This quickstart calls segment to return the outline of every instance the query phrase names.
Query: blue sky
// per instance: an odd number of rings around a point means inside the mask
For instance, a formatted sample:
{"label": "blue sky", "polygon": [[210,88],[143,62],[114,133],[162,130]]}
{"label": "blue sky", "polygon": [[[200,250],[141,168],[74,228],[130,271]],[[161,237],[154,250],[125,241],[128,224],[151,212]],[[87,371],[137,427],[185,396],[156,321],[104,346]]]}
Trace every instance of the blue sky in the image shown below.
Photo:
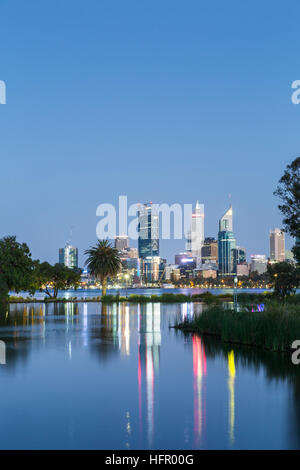
{"label": "blue sky", "polygon": [[[299,59],[299,2],[295,1],[230,1],[127,0],[42,0],[0,0],[0,80],[5,80],[7,87],[7,105],[0,105],[1,199],[0,237],[11,233],[28,243],[35,258],[58,261],[58,248],[64,245],[73,226],[72,242],[79,247],[81,263],[83,250],[96,241],[96,207],[103,202],[116,204],[120,195],[128,195],[128,203],[143,202],[190,203],[198,200],[205,204],[205,236],[217,236],[218,220],[228,206],[228,194],[231,193],[234,212],[234,229],[238,243],[246,248],[248,253],[268,253],[268,232],[271,227],[282,225],[273,191],[286,165],[299,154],[300,107],[291,103],[291,82],[300,78]],[[184,249],[184,241],[163,241],[160,254],[173,262],[173,254]]]}

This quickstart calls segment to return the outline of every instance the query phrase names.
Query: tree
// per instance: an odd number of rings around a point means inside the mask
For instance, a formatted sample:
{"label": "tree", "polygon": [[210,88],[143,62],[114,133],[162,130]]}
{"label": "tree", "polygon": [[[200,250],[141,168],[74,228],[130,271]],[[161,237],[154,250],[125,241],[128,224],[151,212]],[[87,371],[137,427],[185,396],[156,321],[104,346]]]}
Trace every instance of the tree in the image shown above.
{"label": "tree", "polygon": [[293,250],[294,256],[300,264],[300,157],[297,157],[291,164],[287,165],[286,169],[283,175],[280,179],[274,195],[278,196],[282,203],[278,207],[284,217],[283,222],[285,230],[287,233],[296,238],[296,244]]}
{"label": "tree", "polygon": [[9,291],[21,292],[21,290],[34,292],[32,281],[32,274],[34,265],[29,248],[26,243],[18,243],[15,236],[8,236],[0,239],[0,298],[3,300],[7,300]]}
{"label": "tree", "polygon": [[102,285],[102,295],[105,296],[107,289],[107,277],[115,277],[121,269],[122,263],[117,249],[113,248],[107,240],[98,240],[97,244],[84,252],[88,257],[85,264],[92,275],[99,279]]}
{"label": "tree", "polygon": [[299,284],[299,271],[292,263],[286,262],[280,262],[272,264],[268,264],[268,273],[270,277],[270,280],[273,285],[274,289],[274,294],[281,299],[283,299],[290,294],[295,292]]}
{"label": "tree", "polygon": [[62,264],[56,264],[52,266],[47,262],[40,263],[36,261],[35,266],[35,278],[36,286],[40,291],[45,293],[51,298],[57,298],[58,292],[60,290],[67,290],[71,288],[75,288],[79,287],[81,270],[77,269],[72,269],[67,267]]}

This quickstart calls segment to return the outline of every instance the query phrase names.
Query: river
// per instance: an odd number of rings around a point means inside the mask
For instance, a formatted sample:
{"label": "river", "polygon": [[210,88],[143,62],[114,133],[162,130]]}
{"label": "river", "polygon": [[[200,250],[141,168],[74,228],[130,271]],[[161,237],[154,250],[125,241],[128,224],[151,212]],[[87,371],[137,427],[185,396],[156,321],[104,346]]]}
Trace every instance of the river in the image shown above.
{"label": "river", "polygon": [[297,394],[300,389],[300,367],[292,364],[289,356],[281,353],[261,352],[250,348],[225,345],[215,340],[194,335],[186,335],[170,327],[179,319],[201,313],[202,305],[197,303],[171,304],[118,304],[84,303],[14,304],[0,316],[0,338],[5,346],[5,364],[0,365],[0,396],[1,436],[0,445],[2,449],[294,449],[300,448],[300,401]]}

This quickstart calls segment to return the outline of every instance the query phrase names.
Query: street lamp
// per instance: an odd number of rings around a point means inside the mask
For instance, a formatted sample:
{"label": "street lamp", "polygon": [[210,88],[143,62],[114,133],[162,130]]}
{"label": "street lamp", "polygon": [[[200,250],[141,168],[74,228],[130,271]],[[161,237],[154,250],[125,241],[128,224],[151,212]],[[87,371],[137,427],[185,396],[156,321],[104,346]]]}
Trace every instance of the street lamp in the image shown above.
{"label": "street lamp", "polygon": [[234,309],[236,313],[237,311],[237,289],[238,279],[236,275],[234,278]]}

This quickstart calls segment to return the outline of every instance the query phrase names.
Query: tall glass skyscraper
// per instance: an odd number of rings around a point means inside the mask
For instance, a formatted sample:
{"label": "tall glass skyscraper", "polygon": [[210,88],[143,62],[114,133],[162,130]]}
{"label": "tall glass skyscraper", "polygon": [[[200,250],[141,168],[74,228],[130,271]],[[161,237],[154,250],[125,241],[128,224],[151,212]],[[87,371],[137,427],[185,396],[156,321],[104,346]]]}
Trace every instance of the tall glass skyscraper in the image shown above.
{"label": "tall glass skyscraper", "polygon": [[139,257],[143,259],[150,256],[155,257],[159,256],[159,216],[156,207],[150,203],[148,204],[141,204],[138,213],[138,247]]}
{"label": "tall glass skyscraper", "polygon": [[204,241],[204,204],[200,204],[197,200],[195,210],[192,215],[191,227],[188,233],[187,242],[187,250],[188,254],[192,256],[195,260],[198,267],[201,263],[201,251]]}
{"label": "tall glass skyscraper", "polygon": [[225,213],[219,222],[218,243],[218,256],[219,274],[223,276],[231,275],[235,274],[234,251],[233,251],[236,247],[236,242],[233,231],[233,217],[232,206],[230,205],[229,209]]}
{"label": "tall glass skyscraper", "polygon": [[64,265],[70,268],[78,268],[78,248],[75,247],[68,244],[63,248],[59,248],[59,263]]}

